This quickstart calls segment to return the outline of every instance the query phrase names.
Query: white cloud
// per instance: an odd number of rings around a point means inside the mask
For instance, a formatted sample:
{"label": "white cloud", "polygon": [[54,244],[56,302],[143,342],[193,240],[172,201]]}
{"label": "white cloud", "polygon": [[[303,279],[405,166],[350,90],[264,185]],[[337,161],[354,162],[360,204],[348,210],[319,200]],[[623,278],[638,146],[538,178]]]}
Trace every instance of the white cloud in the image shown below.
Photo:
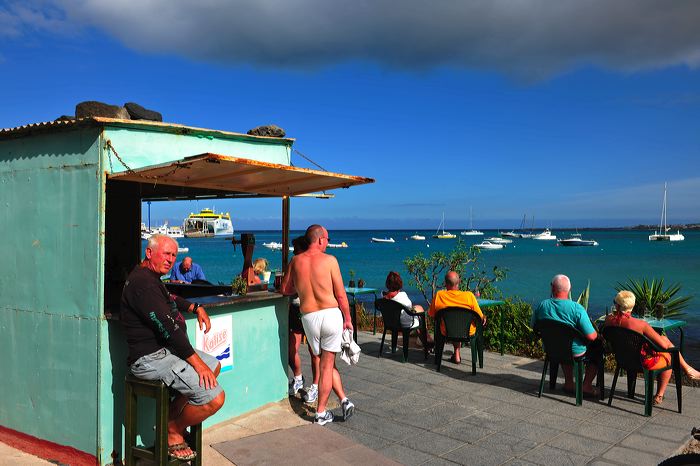
{"label": "white cloud", "polygon": [[[344,1],[314,0],[112,0],[53,0],[52,4],[75,24],[96,27],[141,52],[177,54],[197,60],[289,68],[320,66],[354,60],[368,60],[388,66],[411,69],[422,69],[444,65],[505,72],[532,79],[587,63],[627,71],[682,65],[697,67],[700,61],[700,2],[693,0],[662,1],[648,0],[558,0],[475,0],[471,1],[445,0],[366,0]],[[54,26],[40,15],[22,21],[36,21],[36,27]],[[48,0],[34,0],[33,5],[44,10]]]}

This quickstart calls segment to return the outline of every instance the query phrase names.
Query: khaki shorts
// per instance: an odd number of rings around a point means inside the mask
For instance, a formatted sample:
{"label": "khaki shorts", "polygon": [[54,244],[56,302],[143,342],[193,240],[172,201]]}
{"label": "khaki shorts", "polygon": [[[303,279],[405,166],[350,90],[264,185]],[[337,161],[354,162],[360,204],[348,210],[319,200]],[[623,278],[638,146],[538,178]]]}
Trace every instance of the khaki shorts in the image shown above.
{"label": "khaki shorts", "polygon": [[305,333],[310,347],[315,355],[320,355],[321,349],[325,351],[337,353],[341,351],[343,324],[343,317],[342,313],[338,307],[334,307],[313,312],[302,314],[302,321]]}

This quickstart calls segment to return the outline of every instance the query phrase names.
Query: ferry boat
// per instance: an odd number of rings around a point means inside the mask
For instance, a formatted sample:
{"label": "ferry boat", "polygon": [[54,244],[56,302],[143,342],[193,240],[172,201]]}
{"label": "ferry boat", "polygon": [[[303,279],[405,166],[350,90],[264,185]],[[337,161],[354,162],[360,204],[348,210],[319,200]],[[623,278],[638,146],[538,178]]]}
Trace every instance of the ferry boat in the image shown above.
{"label": "ferry boat", "polygon": [[223,236],[233,235],[233,229],[229,213],[217,213],[212,209],[204,208],[198,214],[192,213],[184,220],[183,224],[184,236],[188,238]]}

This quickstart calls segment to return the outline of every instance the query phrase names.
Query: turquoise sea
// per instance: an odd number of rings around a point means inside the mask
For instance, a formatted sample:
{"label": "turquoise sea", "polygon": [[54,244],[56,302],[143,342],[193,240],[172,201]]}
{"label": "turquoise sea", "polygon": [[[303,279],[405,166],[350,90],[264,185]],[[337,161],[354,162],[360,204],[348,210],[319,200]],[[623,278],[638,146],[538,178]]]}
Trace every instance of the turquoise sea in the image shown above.
{"label": "turquoise sea", "polygon": [[[578,295],[590,279],[591,287],[589,312],[592,317],[602,315],[610,306],[615,293],[614,286],[619,281],[625,281],[628,277],[643,278],[663,277],[667,283],[680,282],[683,286],[680,294],[695,296],[683,319],[688,322],[686,329],[686,352],[690,360],[700,366],[700,232],[684,232],[686,241],[673,243],[649,242],[647,231],[586,231],[581,233],[584,239],[596,239],[599,243],[599,247],[559,247],[555,241],[539,241],[527,239],[516,239],[504,249],[481,251],[483,266],[488,269],[496,265],[507,268],[509,274],[498,286],[506,296],[515,295],[534,304],[549,295],[549,283],[552,276],[558,273],[568,274],[572,281],[572,295]],[[338,258],[345,283],[349,280],[349,270],[355,271],[355,279],[363,278],[368,287],[383,288],[386,275],[390,270],[397,270],[404,279],[405,287],[415,302],[419,303],[425,299],[410,288],[402,260],[421,251],[425,256],[435,251],[449,251],[457,240],[439,240],[430,238],[434,231],[379,230],[329,230],[332,243],[347,242],[348,248],[326,250]],[[210,281],[229,283],[235,274],[240,273],[242,262],[241,248],[234,249],[230,242],[222,238],[179,239],[180,246],[189,248],[188,255],[201,265]],[[262,247],[262,242],[281,241],[281,231],[256,231],[255,257],[266,257],[272,269],[281,269],[281,252]],[[498,232],[486,230],[484,236],[462,237],[468,245],[490,236],[497,236]],[[370,237],[393,237],[396,243],[371,243]],[[412,241],[405,239],[416,233],[426,236],[427,241]],[[571,232],[552,230],[559,238],[568,237]],[[292,231],[291,238],[300,235],[303,231]],[[451,231],[460,237],[458,230]]]}

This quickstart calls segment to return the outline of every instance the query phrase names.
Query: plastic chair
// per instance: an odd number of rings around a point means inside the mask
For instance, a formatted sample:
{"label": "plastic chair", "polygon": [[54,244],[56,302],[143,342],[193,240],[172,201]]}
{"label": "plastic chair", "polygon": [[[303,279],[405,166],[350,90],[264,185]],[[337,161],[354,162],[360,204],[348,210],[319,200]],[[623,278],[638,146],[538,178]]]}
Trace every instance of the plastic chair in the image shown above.
{"label": "plastic chair", "polygon": [[[551,390],[555,389],[559,365],[563,363],[572,365],[574,378],[576,405],[581,406],[583,397],[584,356],[574,357],[572,353],[572,342],[577,337],[585,341],[584,336],[577,330],[571,326],[558,321],[543,318],[536,323],[535,332],[541,337],[545,354],[544,365],[538,393],[538,397],[542,396],[548,367],[550,367],[550,378],[549,385]],[[598,361],[597,387],[599,391],[599,398],[604,400],[604,369],[602,361]]]}
{"label": "plastic chair", "polygon": [[[403,342],[403,357],[402,362],[406,362],[408,358],[409,341],[409,337],[411,330],[417,330],[426,331],[425,321],[423,313],[416,313],[405,307],[401,303],[385,298],[375,299],[375,309],[380,311],[383,321],[384,329],[379,350],[379,356],[381,358],[387,331],[391,331],[391,342],[392,354],[396,351],[398,339],[398,334],[401,333]],[[413,329],[401,326],[400,318],[402,309],[408,314],[419,318],[420,324],[419,328]],[[424,344],[424,350],[425,358],[428,358],[429,349]]]}
{"label": "plastic chair", "polygon": [[[634,398],[637,374],[643,371],[645,383],[645,405],[644,416],[651,416],[652,411],[655,375],[665,370],[672,369],[675,378],[678,403],[678,412],[682,413],[682,375],[678,348],[663,349],[643,335],[630,329],[613,326],[605,326],[602,331],[605,339],[615,356],[616,367],[608,403],[611,406],[620,369],[624,369],[627,375],[628,383],[628,398]],[[660,353],[669,353],[671,357],[671,364],[661,369],[649,370],[643,367],[641,363],[641,349],[645,343],[653,350]]]}
{"label": "plastic chair", "polygon": [[[443,350],[446,342],[470,343],[472,361],[472,374],[476,376],[476,366],[478,357],[479,367],[483,369],[483,354],[484,346],[482,317],[472,309],[460,307],[448,307],[438,311],[435,318],[435,361],[438,373],[441,368]],[[474,335],[470,337],[469,333],[472,322],[476,327],[476,331]],[[443,335],[441,329],[443,323],[446,335]]]}

